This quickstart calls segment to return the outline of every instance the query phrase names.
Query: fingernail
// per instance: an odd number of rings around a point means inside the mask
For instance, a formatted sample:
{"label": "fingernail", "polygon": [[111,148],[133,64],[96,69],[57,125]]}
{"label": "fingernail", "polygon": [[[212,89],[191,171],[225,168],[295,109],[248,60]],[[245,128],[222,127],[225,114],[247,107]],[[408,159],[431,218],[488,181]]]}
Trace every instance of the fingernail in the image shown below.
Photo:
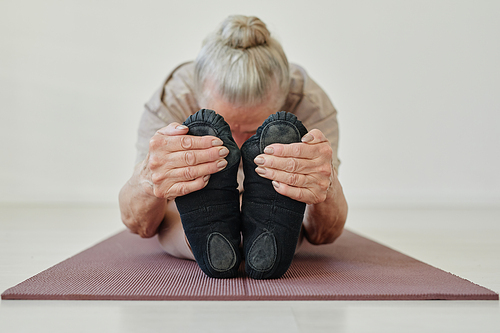
{"label": "fingernail", "polygon": [[175,128],[181,130],[189,128],[187,126],[183,125],[179,125]]}
{"label": "fingernail", "polygon": [[203,178],[204,182],[207,182],[209,180],[210,176],[211,175],[205,175]]}
{"label": "fingernail", "polygon": [[257,173],[261,175],[264,175],[266,173],[266,169],[264,168],[258,167],[255,169],[256,173]]}
{"label": "fingernail", "polygon": [[227,164],[228,163],[227,161],[223,159],[224,160],[222,160],[217,163],[217,167],[219,170],[224,168]]}
{"label": "fingernail", "polygon": [[264,149],[264,153],[268,154],[272,154],[274,153],[274,149],[271,147],[267,147]]}
{"label": "fingernail", "polygon": [[279,188],[280,185],[279,182],[275,181],[272,181],[272,183],[275,188]]}
{"label": "fingernail", "polygon": [[254,162],[258,165],[263,165],[265,161],[265,159],[261,157],[256,157],[254,160]]}
{"label": "fingernail", "polygon": [[223,143],[223,141],[219,139],[214,139],[212,142],[212,146],[221,146]]}
{"label": "fingernail", "polygon": [[313,141],[314,137],[312,135],[308,134],[304,135],[301,140],[301,141],[305,143]]}
{"label": "fingernail", "polygon": [[229,152],[229,150],[227,148],[223,147],[223,148],[219,150],[219,155],[222,156],[226,156]]}

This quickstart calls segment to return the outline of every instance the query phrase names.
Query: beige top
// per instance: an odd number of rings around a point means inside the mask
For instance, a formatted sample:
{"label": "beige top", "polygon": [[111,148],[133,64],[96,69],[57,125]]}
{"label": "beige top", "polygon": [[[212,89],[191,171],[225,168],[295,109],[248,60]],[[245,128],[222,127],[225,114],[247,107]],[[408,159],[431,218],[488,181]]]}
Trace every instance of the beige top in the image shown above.
{"label": "beige top", "polygon": [[[142,162],[147,155],[149,148],[149,141],[158,129],[162,128],[173,122],[183,123],[191,115],[198,111],[200,107],[197,102],[194,87],[194,62],[190,62],[179,65],[166,79],[162,85],[145,105],[145,109],[140,122],[138,133],[136,163]],[[337,112],[326,94],[307,74],[304,69],[297,65],[290,64],[291,83],[290,91],[285,103],[281,110],[295,114],[308,130],[320,129],[329,141],[333,151],[333,165],[337,171],[340,162],[337,156],[338,146],[338,125],[336,117]],[[239,171],[238,181],[242,185],[243,173]]]}

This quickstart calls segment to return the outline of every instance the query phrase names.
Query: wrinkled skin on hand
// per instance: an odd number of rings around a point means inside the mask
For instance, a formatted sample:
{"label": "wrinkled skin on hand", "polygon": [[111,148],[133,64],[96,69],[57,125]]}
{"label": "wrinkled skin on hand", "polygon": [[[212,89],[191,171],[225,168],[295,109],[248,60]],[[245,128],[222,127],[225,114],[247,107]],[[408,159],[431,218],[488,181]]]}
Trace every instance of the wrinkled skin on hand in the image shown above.
{"label": "wrinkled skin on hand", "polygon": [[163,220],[173,221],[178,219],[178,214],[172,201],[177,197],[202,189],[207,185],[211,174],[218,172],[226,167],[227,162],[224,158],[229,154],[228,149],[222,146],[223,142],[219,138],[212,136],[187,136],[189,129],[177,123],[172,123],[156,132],[150,141],[149,151],[145,160],[137,166],[132,177],[122,189],[120,193],[120,204],[123,223],[134,233],[146,238],[154,236]]}
{"label": "wrinkled skin on hand", "polygon": [[255,171],[262,177],[272,180],[275,188],[278,193],[307,204],[317,204],[325,201],[334,176],[334,170],[332,166],[332,150],[328,141],[322,132],[317,129],[313,129],[302,138],[302,142],[289,144],[272,144],[266,147],[263,154],[257,156],[254,161],[258,166]]}
{"label": "wrinkled skin on hand", "polygon": [[213,136],[205,136],[201,137],[186,135],[188,128],[177,123],[173,123],[155,133],[150,141],[149,150],[142,174],[145,181],[150,187],[153,195],[159,198],[170,200],[204,188],[208,182],[210,175],[224,169],[227,164],[225,158],[230,151],[221,145],[223,141]]}

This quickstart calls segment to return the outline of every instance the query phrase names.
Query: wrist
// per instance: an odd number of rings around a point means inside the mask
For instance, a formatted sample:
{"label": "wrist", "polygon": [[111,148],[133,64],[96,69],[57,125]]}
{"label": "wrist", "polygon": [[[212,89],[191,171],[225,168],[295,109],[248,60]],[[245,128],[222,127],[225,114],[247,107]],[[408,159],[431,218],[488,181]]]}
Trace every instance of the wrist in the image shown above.
{"label": "wrist", "polygon": [[337,190],[339,183],[337,176],[337,173],[335,169],[332,165],[332,172],[330,178],[330,182],[329,186],[327,190],[326,197],[325,201],[329,201],[327,200],[331,199],[335,197],[336,188]]}
{"label": "wrist", "polygon": [[154,185],[151,178],[151,171],[148,166],[148,158],[137,165],[136,175],[137,176],[131,185],[136,187],[148,197],[157,197],[154,193]]}

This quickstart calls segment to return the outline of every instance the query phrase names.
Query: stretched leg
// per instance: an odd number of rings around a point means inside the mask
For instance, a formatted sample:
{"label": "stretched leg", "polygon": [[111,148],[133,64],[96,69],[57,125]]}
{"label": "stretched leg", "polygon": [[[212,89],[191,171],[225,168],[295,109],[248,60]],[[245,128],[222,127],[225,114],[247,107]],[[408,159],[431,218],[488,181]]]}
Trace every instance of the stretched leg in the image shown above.
{"label": "stretched leg", "polygon": [[165,252],[175,257],[183,259],[195,260],[194,256],[188,243],[182,225],[180,216],[173,200],[167,204],[166,219],[160,226],[158,232],[158,239],[161,246]]}
{"label": "stretched leg", "polygon": [[221,139],[230,152],[226,158],[228,163],[225,169],[212,175],[206,187],[201,190],[174,199],[179,212],[184,230],[197,263],[204,273],[211,277],[220,278],[236,277],[241,259],[239,246],[241,238],[240,233],[240,207],[237,178],[237,173],[240,160],[240,151],[232,138],[229,126],[222,117],[211,110],[202,109],[187,119],[183,124],[189,127],[188,134],[197,136],[212,135]]}
{"label": "stretched leg", "polygon": [[275,143],[289,143],[300,142],[302,136],[308,132],[300,121],[291,113],[279,112],[272,115],[260,126],[255,135],[250,138],[243,144],[241,151],[245,176],[242,209],[242,223],[243,245],[245,256],[245,268],[248,275],[255,279],[264,279],[279,278],[288,270],[298,244],[306,204],[284,196],[275,191],[271,181],[258,175],[255,171],[256,165],[253,160],[257,155],[262,154],[266,146]]}

